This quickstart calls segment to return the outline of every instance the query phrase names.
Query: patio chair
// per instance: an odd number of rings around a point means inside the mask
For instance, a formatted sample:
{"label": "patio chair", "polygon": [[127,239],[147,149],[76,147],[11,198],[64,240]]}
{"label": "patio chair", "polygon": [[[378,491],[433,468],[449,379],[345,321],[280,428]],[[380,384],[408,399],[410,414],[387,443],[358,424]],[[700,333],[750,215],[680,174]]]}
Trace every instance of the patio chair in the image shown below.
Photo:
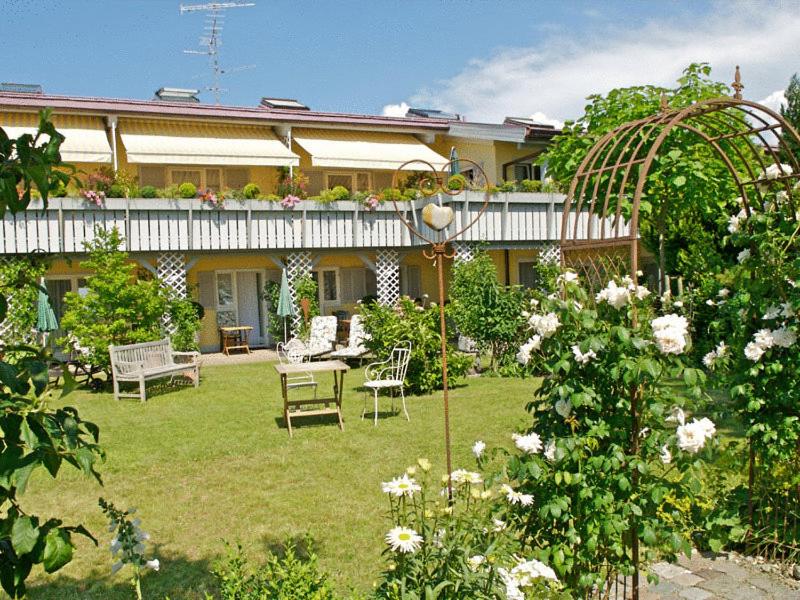
{"label": "patio chair", "polygon": [[410,421],[406,406],[404,394],[404,381],[410,358],[411,342],[403,342],[394,347],[388,359],[370,364],[365,368],[365,375],[367,379],[364,384],[365,389],[364,406],[362,413],[362,420],[366,414],[367,390],[372,390],[374,395],[374,425],[377,425],[378,405],[378,399],[379,391],[386,389],[390,391],[392,402],[392,411],[394,411],[394,397],[395,389],[399,389],[406,419]]}
{"label": "patio chair", "polygon": [[311,319],[310,333],[309,340],[307,344],[307,350],[309,358],[316,358],[329,353],[335,349],[337,326],[337,318],[334,316],[316,316]]}
{"label": "patio chair", "polygon": [[362,359],[369,351],[364,342],[370,338],[364,327],[362,315],[355,315],[351,318],[348,342],[347,346],[339,349],[330,354],[331,358],[346,360],[351,359]]}
{"label": "patio chair", "polygon": [[[277,343],[276,350],[280,364],[299,364],[309,361],[308,349],[302,341],[296,338],[294,338],[285,343],[281,342]],[[309,387],[313,388],[315,400],[317,396],[317,384],[312,373],[308,372],[303,374],[287,377],[287,390],[305,388]]]}

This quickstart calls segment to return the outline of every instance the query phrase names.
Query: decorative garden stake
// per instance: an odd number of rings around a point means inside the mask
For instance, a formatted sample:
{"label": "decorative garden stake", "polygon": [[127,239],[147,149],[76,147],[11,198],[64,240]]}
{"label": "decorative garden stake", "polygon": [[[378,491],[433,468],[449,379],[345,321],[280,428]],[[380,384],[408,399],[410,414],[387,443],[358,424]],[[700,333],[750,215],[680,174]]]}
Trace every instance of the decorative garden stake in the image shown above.
{"label": "decorative garden stake", "polygon": [[[406,219],[394,198],[392,200],[395,211],[402,222],[412,234],[431,246],[423,250],[423,256],[436,262],[438,281],[442,368],[446,463],[448,476],[448,497],[452,502],[452,471],[449,411],[449,399],[445,310],[444,266],[446,259],[453,259],[457,253],[448,245],[473,226],[487,209],[489,198],[489,183],[483,170],[478,164],[468,159],[460,158],[457,166],[464,170],[464,163],[475,174],[472,188],[477,184],[485,192],[483,201],[471,220],[465,223],[454,233],[448,235],[447,229],[453,223],[455,215],[451,207],[441,205],[442,195],[455,196],[465,191],[465,180],[458,178],[452,181],[454,189],[450,188],[451,161],[438,170],[429,162],[422,160],[411,160],[401,165],[395,172],[393,179],[393,188],[397,188],[402,171],[423,171],[418,187],[424,197],[438,196],[439,204],[431,202],[422,209],[422,221],[433,233],[428,235]],[[419,169],[411,168],[418,163]]]}

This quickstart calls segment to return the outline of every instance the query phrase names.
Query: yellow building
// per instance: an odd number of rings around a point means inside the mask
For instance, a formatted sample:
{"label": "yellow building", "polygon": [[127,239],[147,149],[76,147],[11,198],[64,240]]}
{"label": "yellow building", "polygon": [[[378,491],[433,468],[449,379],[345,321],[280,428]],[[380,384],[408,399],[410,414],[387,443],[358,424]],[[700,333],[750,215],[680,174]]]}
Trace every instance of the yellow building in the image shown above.
{"label": "yellow building", "polygon": [[[120,228],[132,260],[205,306],[201,345],[206,352],[218,348],[218,326],[229,324],[251,325],[253,345],[270,344],[263,288],[267,280],[278,280],[284,267],[292,278],[309,273],[318,281],[321,307],[324,314],[350,314],[362,297],[372,295],[391,303],[400,293],[414,298],[436,292],[434,267],[421,254],[422,243],[409,234],[389,202],[372,209],[356,199],[329,204],[306,200],[291,209],[265,199],[228,199],[222,208],[196,198],[173,198],[173,187],[187,182],[216,194],[255,183],[263,196],[277,194],[280,179],[299,170],[307,177],[309,197],[339,185],[351,192],[378,192],[392,186],[394,173],[410,160],[423,160],[441,171],[454,153],[479,165],[493,184],[502,180],[542,179],[541,167],[533,164],[556,130],[521,119],[508,119],[502,124],[469,123],[444,113],[412,109],[405,118],[316,112],[293,100],[265,98],[255,107],[212,106],[199,103],[190,91],[164,88],[150,101],[70,97],[28,93],[0,92],[0,124],[11,137],[35,130],[40,109],[51,108],[56,128],[66,136],[62,159],[77,166],[85,180],[101,168],[137,180],[140,191],[148,186],[162,191],[156,198],[107,198],[99,207],[80,197],[52,198],[46,211],[33,207],[20,215],[4,217],[0,234],[0,255],[23,254],[37,249],[59,255],[46,279],[57,307],[66,291],[79,291],[87,274],[81,264],[84,242],[92,238],[95,226]],[[493,196],[484,215],[456,247],[468,255],[476,242],[486,243],[504,283],[533,285],[531,261],[558,238],[561,195],[504,193]],[[465,193],[439,199],[453,209],[455,229],[472,219],[483,203],[483,194]],[[420,210],[428,198],[402,203],[405,218],[421,226]],[[466,159],[460,164],[467,177],[474,176]],[[420,169],[420,163],[404,168],[409,172]]]}

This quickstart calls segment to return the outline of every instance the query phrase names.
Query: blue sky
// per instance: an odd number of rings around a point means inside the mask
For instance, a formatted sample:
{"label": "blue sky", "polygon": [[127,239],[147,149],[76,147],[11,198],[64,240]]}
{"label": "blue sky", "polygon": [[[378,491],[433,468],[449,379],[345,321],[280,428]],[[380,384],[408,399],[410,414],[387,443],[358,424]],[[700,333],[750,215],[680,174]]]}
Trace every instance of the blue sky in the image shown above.
{"label": "blue sky", "polygon": [[[317,1],[255,0],[255,7],[227,11],[221,60],[226,67],[255,64],[256,68],[226,76],[223,103],[254,106],[263,95],[295,97],[319,110],[401,114],[406,103],[441,107],[466,114],[470,119],[496,121],[509,114],[558,121],[580,115],[585,95],[623,85],[672,82],[688,61],[711,61],[719,79],[730,81],[734,63],[741,63],[748,97],[759,101],[782,89],[793,72],[800,70],[800,46],[796,42],[800,24],[796,4],[741,2],[560,2],[499,0]],[[210,79],[205,57],[184,55],[182,50],[196,48],[205,20],[201,13],[181,16],[174,0],[0,0],[0,34],[6,42],[0,80],[41,83],[49,93],[147,98],[160,86],[205,87]]]}

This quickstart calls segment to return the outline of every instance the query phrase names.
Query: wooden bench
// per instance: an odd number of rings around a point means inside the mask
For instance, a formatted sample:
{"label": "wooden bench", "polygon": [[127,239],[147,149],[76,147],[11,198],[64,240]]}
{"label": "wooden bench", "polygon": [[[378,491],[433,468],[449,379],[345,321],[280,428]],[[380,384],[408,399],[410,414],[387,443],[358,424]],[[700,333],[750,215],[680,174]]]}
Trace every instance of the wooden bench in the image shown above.
{"label": "wooden bench", "polygon": [[[114,397],[118,400],[122,397],[138,397],[143,403],[146,399],[145,381],[181,374],[193,380],[194,386],[199,387],[199,352],[173,352],[169,338],[156,341],[127,345],[109,346],[110,358],[112,370],[114,393]],[[139,393],[120,393],[119,388],[120,382],[139,382]]]}

